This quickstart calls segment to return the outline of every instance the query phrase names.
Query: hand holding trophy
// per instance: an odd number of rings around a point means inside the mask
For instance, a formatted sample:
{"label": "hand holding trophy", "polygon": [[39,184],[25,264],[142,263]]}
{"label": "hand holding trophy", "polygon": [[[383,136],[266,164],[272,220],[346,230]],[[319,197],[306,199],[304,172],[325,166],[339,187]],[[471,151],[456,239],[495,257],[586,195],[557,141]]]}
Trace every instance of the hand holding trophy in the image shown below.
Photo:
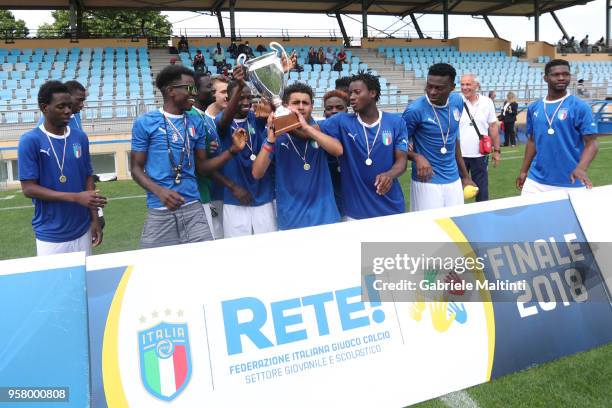
{"label": "hand holding trophy", "polygon": [[275,116],[274,123],[275,135],[279,135],[290,131],[300,127],[300,122],[296,114],[282,105],[282,97],[286,82],[284,70],[289,64],[283,64],[281,59],[277,55],[277,51],[281,52],[282,58],[286,61],[290,61],[283,47],[279,44],[275,42],[270,42],[270,48],[274,51],[266,53],[259,57],[246,61],[246,54],[240,54],[237,59],[237,64],[244,65],[248,78],[261,95],[273,103]]}

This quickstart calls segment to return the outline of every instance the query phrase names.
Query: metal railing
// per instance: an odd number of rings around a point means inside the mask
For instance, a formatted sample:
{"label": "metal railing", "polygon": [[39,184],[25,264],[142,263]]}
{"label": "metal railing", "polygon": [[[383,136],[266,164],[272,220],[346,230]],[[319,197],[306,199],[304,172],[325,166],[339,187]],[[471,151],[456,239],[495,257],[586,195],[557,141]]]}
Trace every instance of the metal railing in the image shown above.
{"label": "metal railing", "polygon": [[[129,135],[135,118],[142,114],[161,107],[161,100],[141,99],[139,100],[126,100],[100,101],[88,100],[81,114],[83,130],[89,135],[106,135],[110,134]],[[39,109],[15,109],[7,110],[3,108],[0,112],[0,140],[16,140],[24,133],[35,127],[41,116]],[[414,84],[415,80],[407,80],[400,84],[398,89],[383,89],[379,105],[382,110],[393,112],[403,112],[407,105],[423,95],[425,91],[413,88],[404,88]],[[495,103],[498,112],[509,91],[517,94],[517,102],[521,105],[526,105],[531,102],[546,95],[547,91],[546,85],[519,87],[497,87],[489,88],[483,87],[480,92],[485,95],[490,91],[495,91],[497,95]],[[325,92],[314,91],[315,102],[313,112],[315,116],[323,116],[323,109],[322,102]],[[612,95],[607,95],[603,89],[596,89],[590,88],[591,94],[589,98],[583,98],[588,101],[605,99]],[[576,85],[572,84],[569,89],[571,94],[582,96],[577,93]],[[9,114],[13,120],[16,112],[19,120],[6,123]]]}

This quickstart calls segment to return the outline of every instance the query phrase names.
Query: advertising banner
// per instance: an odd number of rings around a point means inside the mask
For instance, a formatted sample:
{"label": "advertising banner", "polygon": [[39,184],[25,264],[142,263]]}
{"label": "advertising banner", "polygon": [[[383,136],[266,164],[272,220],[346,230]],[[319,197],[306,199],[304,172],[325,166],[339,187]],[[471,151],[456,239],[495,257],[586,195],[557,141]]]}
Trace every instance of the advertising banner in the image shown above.
{"label": "advertising banner", "polygon": [[[601,275],[567,196],[559,192],[530,197],[518,197],[467,206],[197,244],[88,257],[87,264],[93,407],[171,407],[261,405],[272,407],[323,405],[401,407],[478,384],[508,373],[612,341],[612,312]],[[519,290],[493,288],[450,292],[454,297],[429,298],[423,289],[416,290],[404,301],[394,289],[395,301],[387,301],[385,291],[370,292],[370,286],[362,287],[364,275],[376,277],[377,260],[386,252],[424,259],[423,243],[440,246],[430,251],[465,258],[484,258],[484,267],[465,280],[520,283]],[[421,280],[448,281],[455,276],[443,269],[426,271]],[[405,250],[400,254],[394,248],[399,243]]]}
{"label": "advertising banner", "polygon": [[87,302],[85,284],[85,253],[77,253],[43,257],[0,261],[0,407],[87,407],[89,403],[89,369],[87,323]]}

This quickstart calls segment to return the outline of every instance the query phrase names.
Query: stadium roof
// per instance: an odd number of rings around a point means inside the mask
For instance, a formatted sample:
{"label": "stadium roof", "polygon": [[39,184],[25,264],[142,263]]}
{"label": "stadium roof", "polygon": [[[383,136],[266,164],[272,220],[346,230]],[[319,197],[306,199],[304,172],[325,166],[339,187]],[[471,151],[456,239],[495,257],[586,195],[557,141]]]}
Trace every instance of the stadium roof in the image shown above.
{"label": "stadium roof", "polygon": [[[366,3],[368,15],[383,15],[406,16],[411,13],[428,14],[443,14],[443,1],[415,0],[316,0],[312,1],[302,0],[235,0],[234,11],[239,12],[280,12],[362,14],[362,3]],[[73,0],[85,9],[110,9],[114,8],[153,9],[172,11],[230,11],[230,0]],[[448,14],[507,16],[534,16],[536,0],[495,1],[491,0],[448,0]],[[0,8],[11,9],[69,9],[71,1],[65,0],[4,0],[0,0]],[[573,1],[567,0],[538,0],[540,14],[573,6],[587,4],[590,0]]]}

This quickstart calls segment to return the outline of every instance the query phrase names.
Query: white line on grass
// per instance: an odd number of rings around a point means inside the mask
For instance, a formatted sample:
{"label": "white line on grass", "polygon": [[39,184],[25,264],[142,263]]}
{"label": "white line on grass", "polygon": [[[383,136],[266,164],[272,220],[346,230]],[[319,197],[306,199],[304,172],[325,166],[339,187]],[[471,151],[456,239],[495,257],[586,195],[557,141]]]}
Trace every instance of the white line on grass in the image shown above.
{"label": "white line on grass", "polygon": [[457,391],[443,396],[439,398],[444,404],[451,408],[479,408],[478,404],[472,399],[466,391],[462,390],[463,391]]}
{"label": "white line on grass", "polygon": [[[109,198],[108,201],[113,201],[131,199],[144,198],[147,196],[145,195],[135,195],[133,196],[128,196]],[[35,206],[31,205],[26,205],[28,206],[20,206],[10,207],[0,208],[0,211],[16,210],[33,208]]]}
{"label": "white line on grass", "polygon": [[[506,156],[506,157],[502,155],[501,160],[512,160],[520,158],[524,158],[524,156],[523,155],[517,156]],[[604,150],[611,150],[612,148],[612,146],[608,147],[601,147],[598,149],[599,151]],[[600,144],[602,144],[601,141]]]}

